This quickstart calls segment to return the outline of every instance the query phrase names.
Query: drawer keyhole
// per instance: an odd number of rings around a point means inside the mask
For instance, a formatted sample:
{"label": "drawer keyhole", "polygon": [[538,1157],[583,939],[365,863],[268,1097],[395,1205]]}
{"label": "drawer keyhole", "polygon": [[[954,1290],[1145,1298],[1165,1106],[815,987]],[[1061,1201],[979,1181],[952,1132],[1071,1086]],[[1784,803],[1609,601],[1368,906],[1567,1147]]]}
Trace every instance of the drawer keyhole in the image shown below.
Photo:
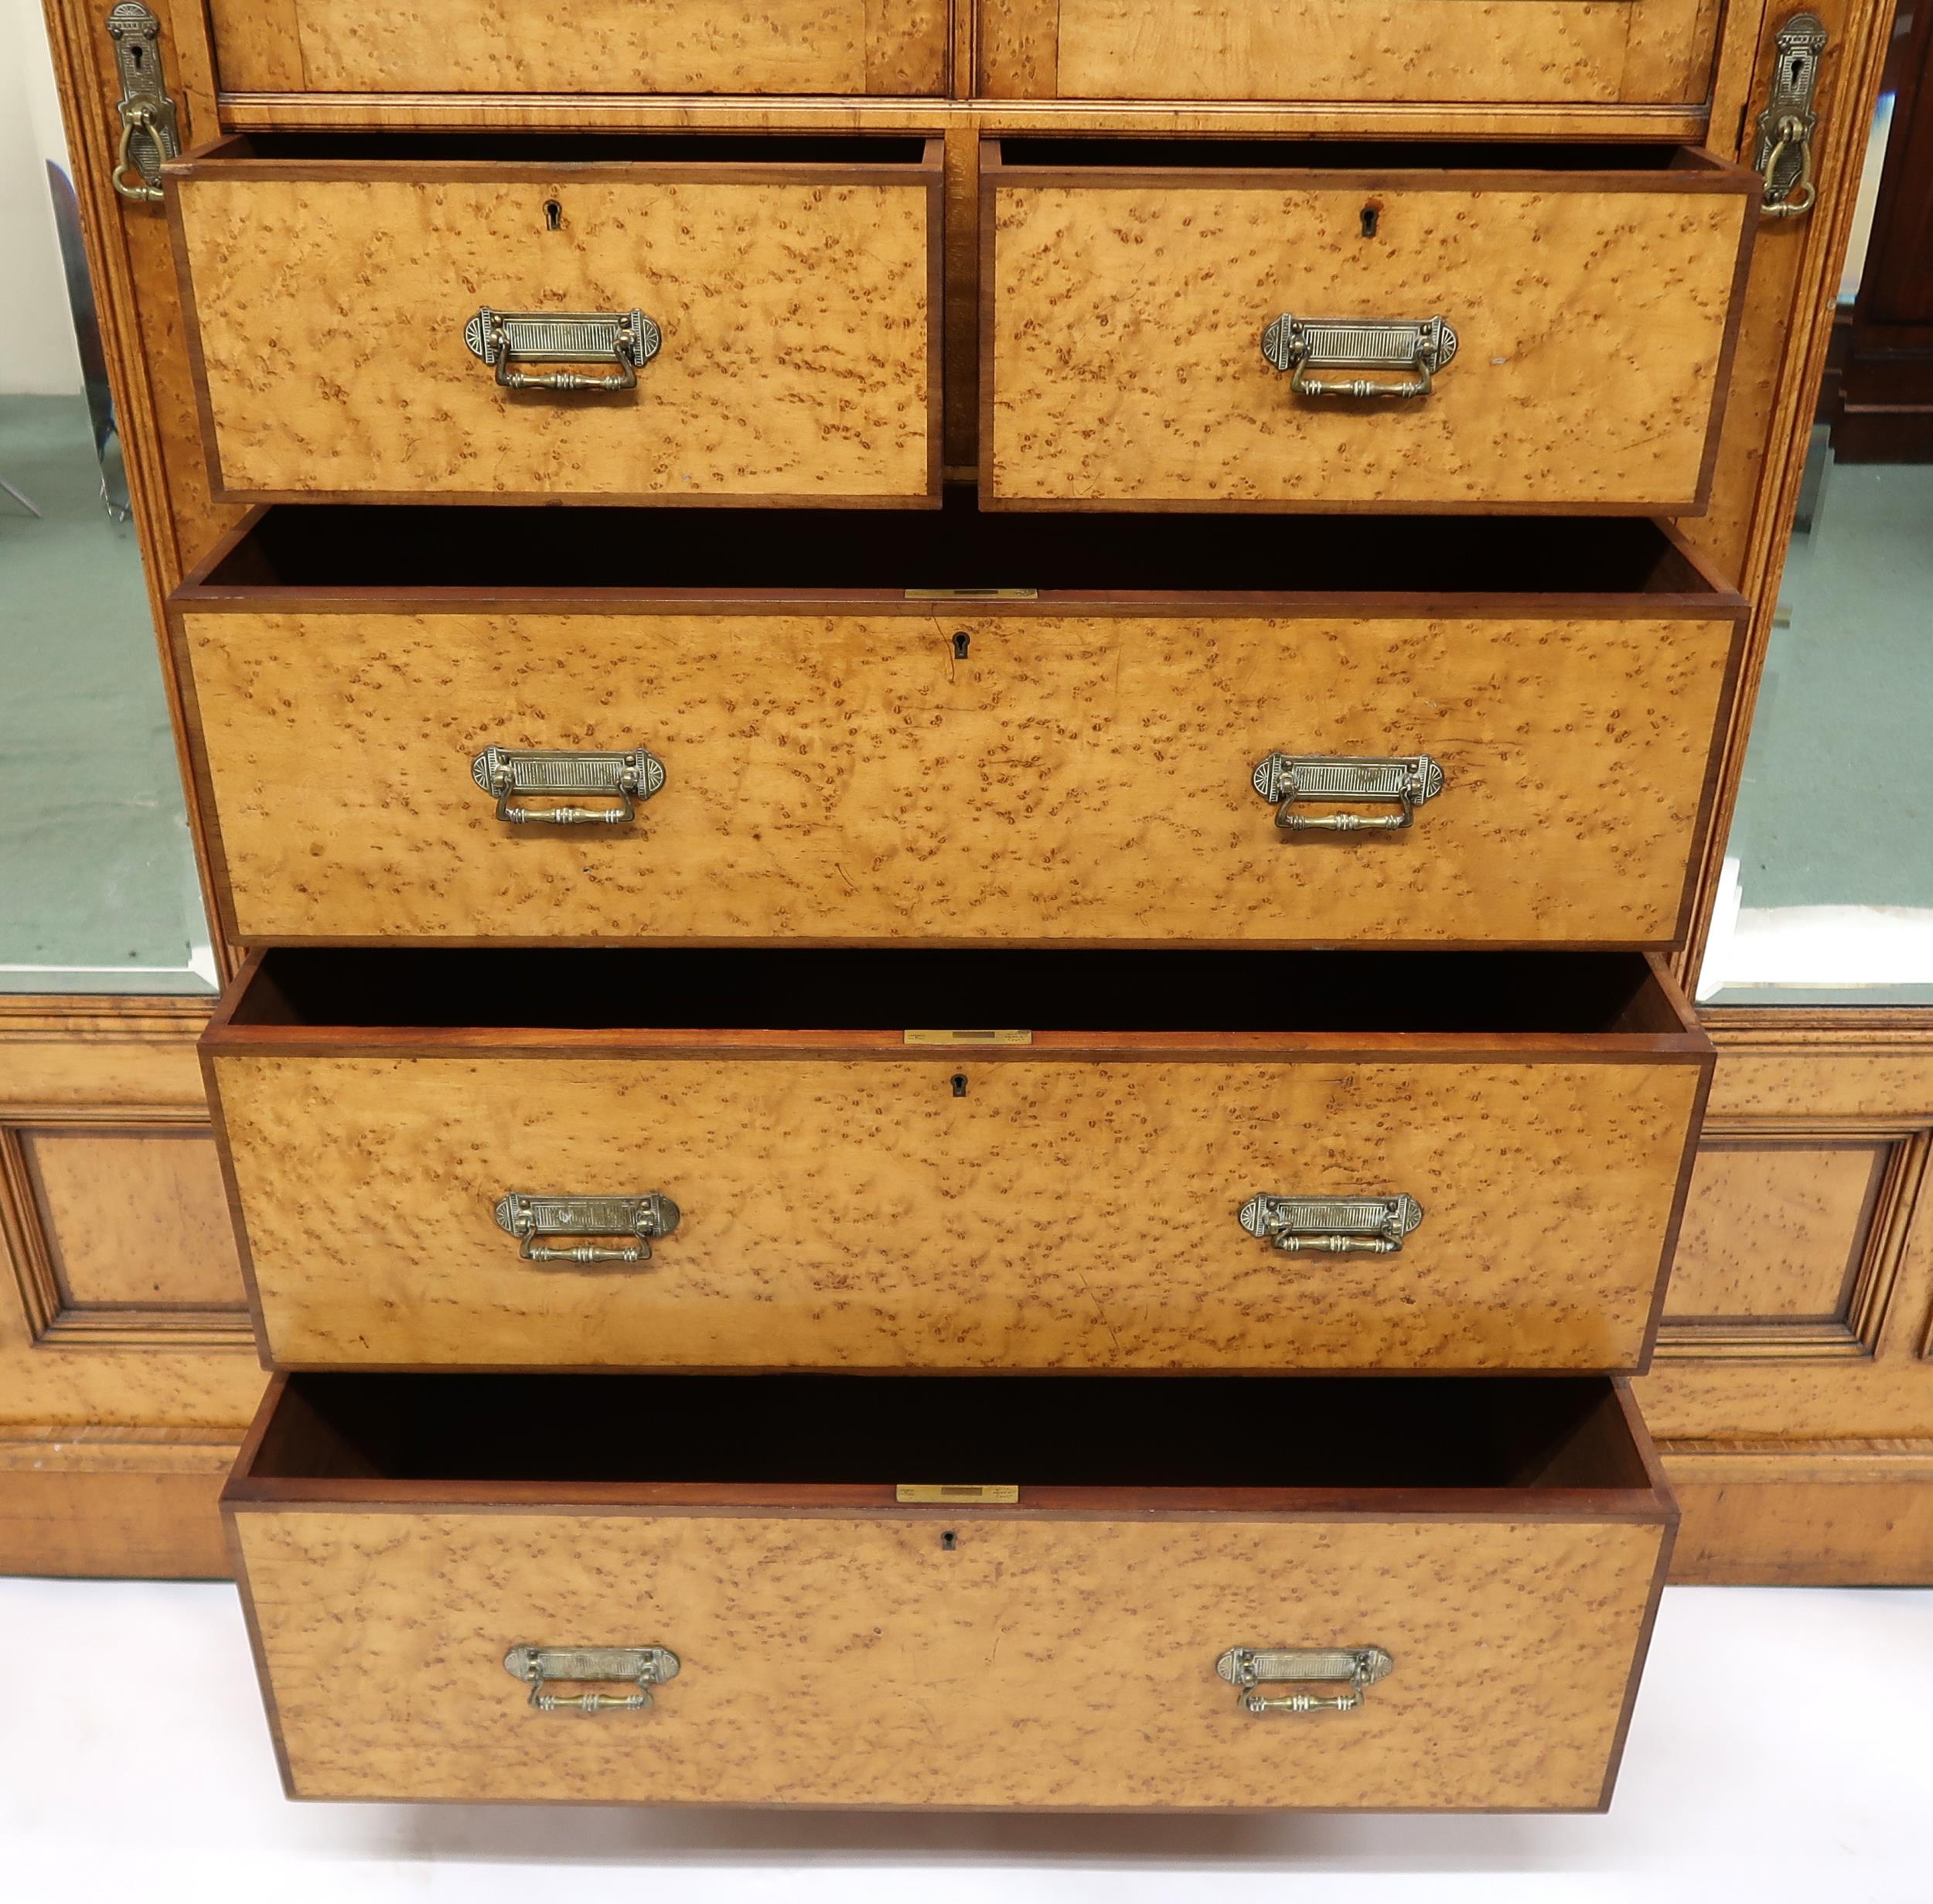
{"label": "drawer keyhole", "polygon": [[941,1534],[941,1544],[943,1551],[951,1552],[957,1550],[958,1539],[956,1531],[946,1530]]}
{"label": "drawer keyhole", "polygon": [[968,657],[970,644],[970,635],[964,631],[955,632],[952,637],[953,657],[956,660],[964,660]]}
{"label": "drawer keyhole", "polygon": [[1361,235],[1366,238],[1372,238],[1376,236],[1381,206],[1372,203],[1364,205],[1360,213]]}
{"label": "drawer keyhole", "polygon": [[968,1080],[965,1073],[954,1073],[950,1080],[951,1094],[955,1098],[963,1098],[967,1094]]}
{"label": "drawer keyhole", "polygon": [[543,207],[547,230],[554,232],[561,228],[561,206],[559,201],[553,199],[546,200]]}

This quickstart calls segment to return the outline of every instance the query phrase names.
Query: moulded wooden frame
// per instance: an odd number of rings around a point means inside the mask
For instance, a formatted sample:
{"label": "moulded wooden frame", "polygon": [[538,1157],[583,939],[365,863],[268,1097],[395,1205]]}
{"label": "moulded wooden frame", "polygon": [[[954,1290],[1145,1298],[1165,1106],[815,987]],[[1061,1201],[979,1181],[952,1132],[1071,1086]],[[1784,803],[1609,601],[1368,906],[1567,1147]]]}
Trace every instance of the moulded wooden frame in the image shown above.
{"label": "moulded wooden frame", "polygon": [[[1007,142],[1051,135],[1060,142],[1089,140],[1104,152],[1109,137],[1080,130],[1046,134],[1014,131],[982,135],[979,169],[979,478],[982,507],[991,510],[1189,512],[1280,514],[1647,515],[1697,517],[1710,506],[1757,223],[1749,215],[1743,220],[1693,497],[1645,498],[1613,503],[1526,500],[1504,503],[1444,499],[1391,502],[1254,499],[1188,496],[1120,498],[1001,496],[995,490],[997,193],[1004,186],[1176,189],[1207,182],[1225,191],[1345,189],[1386,194],[1404,188],[1475,191],[1507,181],[1524,186],[1546,176],[1567,190],[1597,192],[1655,191],[1668,179],[1675,190],[1725,196],[1750,195],[1759,186],[1756,175],[1702,146],[1659,147],[1666,162],[1649,169],[1537,171],[1532,165],[1504,169],[1434,165],[1406,167],[1400,162],[1406,141],[1389,140],[1387,165],[1324,165],[1311,157],[1311,142],[1300,143],[1301,162],[1259,170],[1251,164],[1164,165],[1144,160],[1078,166],[1007,159]],[[1266,142],[1268,135],[1219,135],[1245,148]],[[1193,135],[1186,142],[1198,148],[1213,145],[1215,135]],[[1155,145],[1161,135],[1151,134],[1134,143]]]}
{"label": "moulded wooden frame", "polygon": [[[219,503],[351,503],[379,505],[442,503],[513,507],[536,504],[666,507],[929,509],[939,506],[944,453],[944,136],[933,131],[865,128],[840,134],[772,131],[775,155],[769,164],[738,158],[714,163],[692,159],[528,161],[411,158],[407,131],[396,131],[394,157],[335,159],[257,155],[251,134],[231,131],[165,164],[162,175],[193,387],[211,493]],[[199,179],[353,182],[387,175],[426,183],[539,184],[611,182],[642,186],[676,183],[880,186],[924,191],[926,204],[926,465],[924,490],[905,495],[771,492],[694,495],[669,491],[574,493],[230,489],[224,473],[212,404],[193,271],[179,200],[179,186]],[[921,143],[922,155],[913,162],[888,165],[786,158],[782,148],[786,137]],[[642,148],[655,138],[731,140],[733,128],[658,128],[635,133]]]}
{"label": "moulded wooden frame", "polygon": [[[1560,1458],[1538,1478],[1477,1486],[1143,1486],[1021,1484],[1018,1501],[1001,1505],[898,1503],[892,1484],[401,1479],[382,1474],[272,1472],[264,1450],[277,1440],[301,1445],[309,1410],[301,1375],[273,1377],[221,1495],[221,1510],[285,1792],[291,1800],[322,1795],[305,1792],[289,1748],[264,1619],[241,1538],[244,1517],[343,1514],[384,1516],[404,1526],[420,1517],[571,1515],[592,1522],[658,1518],[886,1523],[929,1529],[1124,1521],[1222,1527],[1345,1523],[1352,1528],[1432,1524],[1556,1524],[1578,1528],[1655,1526],[1659,1538],[1595,1805],[1556,1809],[1607,1810],[1615,1783],[1678,1528],[1677,1504],[1627,1383],[1621,1378],[1576,1377],[1576,1387],[1601,1387],[1601,1397],[1579,1423],[1574,1448],[1594,1443],[1601,1461],[1635,1476],[1622,1486],[1580,1480],[1594,1457]],[[1286,1804],[1191,1805],[1154,1801],[1132,1809],[1263,1813],[1298,1808]],[[1047,1803],[998,1802],[997,1808],[1076,1812],[1127,1809],[1073,1800]],[[429,1408],[438,1378],[387,1375],[368,1379],[399,1392],[412,1382]],[[977,1810],[988,1803],[921,1798],[920,1810]],[[1284,1376],[1279,1381],[1322,1386],[1379,1379]],[[589,1791],[565,1802],[653,1803],[652,1797],[609,1798]],[[902,1804],[834,1800],[835,1810],[897,1810]],[[847,1377],[853,1384],[898,1386],[921,1378],[890,1376]],[[1481,1811],[1544,1811],[1553,1807],[1496,1803],[1467,1807]],[[729,1792],[677,1803],[746,1803]],[[1467,1808],[1375,1804],[1378,1811]],[[758,1797],[761,1808],[787,1802]],[[1111,1385],[1136,1378],[1099,1377]]]}

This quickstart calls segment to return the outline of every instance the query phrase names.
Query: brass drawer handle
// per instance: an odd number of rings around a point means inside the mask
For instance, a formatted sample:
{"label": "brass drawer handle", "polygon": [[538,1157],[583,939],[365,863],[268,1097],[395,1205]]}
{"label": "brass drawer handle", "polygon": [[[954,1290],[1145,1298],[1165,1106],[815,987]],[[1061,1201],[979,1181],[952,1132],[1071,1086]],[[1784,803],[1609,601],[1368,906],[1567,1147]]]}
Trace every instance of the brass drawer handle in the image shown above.
{"label": "brass drawer handle", "polygon": [[1818,15],[1803,12],[1788,18],[1777,34],[1769,97],[1757,121],[1754,163],[1762,177],[1761,209],[1766,217],[1798,218],[1809,213],[1818,195],[1812,174],[1812,141],[1817,128],[1816,94],[1822,54],[1829,36]]}
{"label": "brass drawer handle", "polygon": [[106,16],[107,31],[112,43],[121,91],[116,107],[121,128],[111,183],[118,196],[135,203],[159,203],[165,197],[160,179],[161,163],[179,154],[177,107],[167,90],[160,54],[160,19],[140,0],[121,0]]}
{"label": "brass drawer handle", "polygon": [[[1364,1704],[1366,1687],[1389,1675],[1393,1664],[1390,1654],[1379,1646],[1342,1649],[1283,1649],[1230,1648],[1216,1660],[1217,1674],[1236,1687],[1238,1707],[1248,1715],[1353,1711]],[[1348,1691],[1329,1697],[1302,1692],[1271,1697],[1255,1690],[1260,1685],[1284,1683],[1348,1684]]]}
{"label": "brass drawer handle", "polygon": [[[651,1240],[669,1237],[678,1227],[681,1213],[671,1198],[656,1193],[634,1196],[569,1196],[510,1193],[496,1202],[493,1212],[499,1227],[520,1240],[521,1260],[535,1263],[632,1264],[652,1261]],[[629,1239],[617,1247],[579,1241],[561,1248],[537,1240],[547,1235]]]}
{"label": "brass drawer handle", "polygon": [[[482,306],[465,326],[464,341],[472,353],[493,368],[497,386],[511,391],[616,392],[636,388],[639,369],[659,353],[663,336],[658,323],[636,309],[627,313],[506,312]],[[566,370],[532,374],[514,367],[523,362],[585,363],[614,358],[618,370],[593,377]]]}
{"label": "brass drawer handle", "polygon": [[[1269,323],[1262,336],[1264,358],[1279,372],[1292,373],[1291,389],[1297,396],[1415,400],[1429,395],[1435,374],[1453,359],[1458,346],[1457,334],[1440,316],[1417,321],[1298,319],[1285,312]],[[1337,369],[1408,373],[1396,380],[1359,375],[1338,379],[1318,377],[1311,372]]]}
{"label": "brass drawer handle", "polygon": [[[1392,831],[1407,829],[1413,823],[1414,809],[1440,793],[1445,782],[1441,767],[1428,754],[1386,758],[1299,755],[1279,750],[1266,756],[1254,769],[1251,781],[1257,794],[1277,807],[1276,825],[1284,831]],[[1396,803],[1399,811],[1388,815],[1365,816],[1346,813],[1311,817],[1292,810],[1297,801],[1305,798],[1327,801]]]}
{"label": "brass drawer handle", "polygon": [[1399,1253],[1403,1239],[1417,1228],[1425,1213],[1414,1199],[1406,1194],[1377,1196],[1301,1197],[1258,1193],[1241,1207],[1237,1218],[1243,1230],[1286,1254],[1389,1254]]}
{"label": "brass drawer handle", "polygon": [[[519,1645],[512,1647],[503,1658],[504,1667],[513,1677],[530,1685],[529,1705],[542,1711],[568,1711],[588,1715],[646,1708],[654,1704],[650,1688],[675,1677],[681,1665],[677,1654],[663,1647],[580,1648]],[[568,1695],[551,1694],[546,1690],[548,1681],[577,1683],[602,1681],[634,1684],[637,1690],[622,1695],[589,1691]]]}
{"label": "brass drawer handle", "polygon": [[[635,820],[637,804],[650,799],[665,785],[664,763],[643,746],[622,752],[543,752],[508,749],[493,744],[472,760],[472,773],[477,786],[496,797],[496,818],[510,824],[580,825],[627,824]],[[618,803],[612,807],[589,807],[568,804],[536,807],[518,803],[532,797],[602,797]]]}

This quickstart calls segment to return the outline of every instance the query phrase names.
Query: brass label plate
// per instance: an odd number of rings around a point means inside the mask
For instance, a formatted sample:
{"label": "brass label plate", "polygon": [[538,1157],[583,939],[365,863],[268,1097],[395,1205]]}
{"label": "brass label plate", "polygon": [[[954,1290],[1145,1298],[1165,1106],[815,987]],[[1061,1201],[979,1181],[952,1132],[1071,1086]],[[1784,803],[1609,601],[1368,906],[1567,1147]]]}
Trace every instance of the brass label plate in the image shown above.
{"label": "brass label plate", "polygon": [[903,1032],[903,1042],[909,1046],[1031,1046],[1034,1034],[1031,1030],[980,1029],[909,1029]]}
{"label": "brass label plate", "polygon": [[896,1486],[896,1500],[899,1504],[986,1505],[1018,1503],[1021,1495],[1018,1484],[899,1484]]}
{"label": "brass label plate", "polygon": [[1033,588],[907,589],[903,593],[906,601],[1016,602],[1038,600],[1039,591]]}

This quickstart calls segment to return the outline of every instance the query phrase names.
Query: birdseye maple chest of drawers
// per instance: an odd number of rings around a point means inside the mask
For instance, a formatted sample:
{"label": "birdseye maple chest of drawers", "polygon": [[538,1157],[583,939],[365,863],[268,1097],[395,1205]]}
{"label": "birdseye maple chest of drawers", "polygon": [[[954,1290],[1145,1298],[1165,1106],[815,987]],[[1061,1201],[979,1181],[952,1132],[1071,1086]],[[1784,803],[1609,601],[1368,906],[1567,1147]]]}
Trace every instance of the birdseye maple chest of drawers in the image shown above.
{"label": "birdseye maple chest of drawers", "polygon": [[[1625,1381],[1649,1361],[1713,1058],[1662,956],[1686,938],[1748,609],[1672,523],[1706,507],[1762,182],[1672,135],[1587,136],[1580,109],[1694,107],[1709,96],[1718,17],[1704,0],[1365,5],[1087,0],[514,8],[215,1],[222,83],[291,111],[169,165],[166,193],[213,493],[250,508],[172,594],[167,613],[224,932],[250,952],[202,1046],[270,1391],[224,1498],[286,1780],[298,1797],[1050,1807],[1594,1808],[1607,1801],[1677,1518]],[[1256,115],[1256,105],[1403,109],[1402,138]]]}

